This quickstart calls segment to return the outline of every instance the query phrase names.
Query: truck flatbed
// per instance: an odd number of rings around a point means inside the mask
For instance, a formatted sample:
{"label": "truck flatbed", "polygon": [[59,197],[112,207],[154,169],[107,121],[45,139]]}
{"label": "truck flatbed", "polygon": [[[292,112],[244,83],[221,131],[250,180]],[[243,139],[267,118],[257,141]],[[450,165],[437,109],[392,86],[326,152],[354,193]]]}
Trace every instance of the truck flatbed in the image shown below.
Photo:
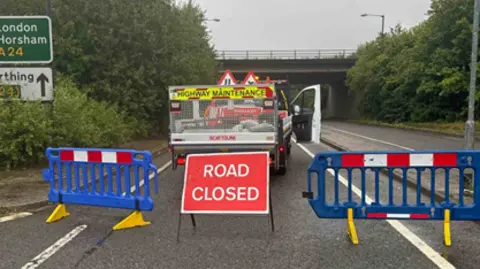
{"label": "truck flatbed", "polygon": [[286,159],[289,151],[292,132],[292,121],[287,111],[279,111],[278,101],[274,84],[265,84],[263,85],[214,86],[169,86],[170,111],[169,148],[172,153],[173,169],[176,169],[177,165],[184,165],[187,154],[200,153],[227,152],[269,151],[273,173],[280,174],[286,174]]}

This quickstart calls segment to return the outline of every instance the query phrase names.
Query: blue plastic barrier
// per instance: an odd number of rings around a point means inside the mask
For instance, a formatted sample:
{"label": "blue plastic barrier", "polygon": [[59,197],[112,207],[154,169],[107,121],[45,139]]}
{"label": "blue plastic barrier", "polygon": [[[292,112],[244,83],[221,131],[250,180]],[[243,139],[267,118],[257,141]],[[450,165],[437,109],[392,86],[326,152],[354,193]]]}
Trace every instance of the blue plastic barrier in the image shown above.
{"label": "blue plastic barrier", "polygon": [[[358,245],[358,240],[353,219],[402,219],[425,220],[444,220],[444,242],[446,246],[451,246],[450,233],[450,220],[480,220],[480,187],[479,174],[475,172],[473,180],[474,191],[473,204],[465,206],[464,199],[464,187],[465,169],[470,168],[477,172],[480,167],[480,151],[396,151],[376,152],[321,152],[316,154],[308,169],[308,191],[303,193],[304,198],[308,198],[309,203],[316,214],[320,218],[346,218],[348,222],[348,233],[353,243]],[[437,204],[435,192],[436,178],[435,173],[436,169],[444,169],[445,197],[443,202]],[[458,169],[459,173],[459,199],[458,203],[451,202],[450,175],[450,169]],[[422,202],[421,197],[421,172],[431,170],[429,203]],[[407,199],[408,185],[408,172],[411,168],[416,171],[415,203],[408,203]],[[380,201],[380,171],[385,168],[388,172],[388,201]],[[401,184],[401,203],[394,203],[395,188],[393,188],[394,170],[402,170]],[[327,202],[326,180],[333,180],[333,203]],[[340,191],[339,182],[342,178],[346,186],[347,196],[345,200],[340,200],[339,195]],[[360,188],[353,186],[352,175],[353,171],[360,171]],[[317,188],[315,198],[312,191],[312,176],[315,172],[317,179]],[[353,188],[358,190],[360,198],[360,202],[353,199]],[[367,182],[366,171],[372,171],[374,176],[372,181]],[[375,194],[371,202],[367,195],[367,191]],[[346,171],[347,177],[343,178],[340,174],[340,170]],[[367,183],[373,184],[374,189],[367,189]],[[332,174],[331,179],[327,179],[327,173]]]}
{"label": "blue plastic barrier", "polygon": [[59,204],[47,220],[47,223],[57,221],[69,215],[66,210],[65,204],[71,204],[115,208],[130,209],[135,211],[115,226],[114,230],[147,225],[151,223],[144,221],[141,211],[153,211],[154,203],[150,195],[150,172],[153,172],[156,192],[158,193],[158,178],[157,169],[152,163],[152,154],[147,151],[141,151],[117,149],[73,148],[47,148],[46,153],[49,163],[49,169],[43,170],[43,179],[50,182],[49,201]]}

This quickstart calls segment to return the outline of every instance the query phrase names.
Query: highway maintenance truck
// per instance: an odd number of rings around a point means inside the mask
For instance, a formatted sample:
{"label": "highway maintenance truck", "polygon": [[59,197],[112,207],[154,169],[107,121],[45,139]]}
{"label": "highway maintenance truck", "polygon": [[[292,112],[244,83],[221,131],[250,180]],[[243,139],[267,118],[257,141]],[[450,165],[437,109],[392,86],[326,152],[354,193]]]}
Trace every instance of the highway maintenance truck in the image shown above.
{"label": "highway maintenance truck", "polygon": [[284,175],[287,170],[287,160],[291,152],[292,118],[288,110],[288,102],[283,92],[277,90],[274,83],[268,84],[238,85],[229,86],[225,85],[175,86],[169,86],[169,109],[170,115],[169,138],[169,150],[172,155],[172,169],[176,169],[178,165],[184,165],[188,154],[200,153],[268,151],[270,156],[270,166],[271,174]]}

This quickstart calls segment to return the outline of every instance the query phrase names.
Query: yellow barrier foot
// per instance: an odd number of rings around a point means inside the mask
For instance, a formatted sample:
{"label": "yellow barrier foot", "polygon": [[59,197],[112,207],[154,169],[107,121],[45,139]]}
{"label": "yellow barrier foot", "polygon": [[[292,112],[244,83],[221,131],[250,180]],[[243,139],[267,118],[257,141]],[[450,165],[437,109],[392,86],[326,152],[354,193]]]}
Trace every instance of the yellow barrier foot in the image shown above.
{"label": "yellow barrier foot", "polygon": [[46,222],[49,223],[55,222],[61,219],[70,215],[66,210],[66,205],[64,204],[59,204],[47,219]]}
{"label": "yellow barrier foot", "polygon": [[358,243],[358,239],[357,235],[356,230],[353,219],[353,210],[352,208],[348,208],[347,217],[347,233],[351,241],[354,245],[357,245]]}
{"label": "yellow barrier foot", "polygon": [[450,211],[449,209],[445,209],[444,214],[444,242],[445,246],[450,247],[451,245],[451,239],[450,220]]}
{"label": "yellow barrier foot", "polygon": [[113,227],[113,230],[118,230],[136,227],[145,226],[151,224],[151,223],[146,221],[143,219],[143,215],[141,211],[134,211],[128,216]]}

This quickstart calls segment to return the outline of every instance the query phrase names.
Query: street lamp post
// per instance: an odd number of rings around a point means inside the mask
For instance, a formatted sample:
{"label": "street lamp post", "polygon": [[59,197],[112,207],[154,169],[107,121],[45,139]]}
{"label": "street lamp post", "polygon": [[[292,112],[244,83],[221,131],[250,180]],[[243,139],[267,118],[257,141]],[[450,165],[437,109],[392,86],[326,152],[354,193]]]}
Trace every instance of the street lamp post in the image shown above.
{"label": "street lamp post", "polygon": [[466,149],[474,149],[475,139],[475,132],[474,109],[475,103],[476,81],[477,58],[478,52],[478,38],[479,24],[480,0],[475,0],[474,9],[473,23],[472,38],[472,48],[471,57],[469,94],[468,113],[468,118],[465,124],[465,135]]}
{"label": "street lamp post", "polygon": [[216,18],[210,19],[206,18],[208,19],[205,19],[205,21],[216,22],[220,22],[220,19]]}
{"label": "street lamp post", "polygon": [[369,17],[367,16],[376,17],[381,17],[382,19],[382,29],[381,33],[382,35],[384,34],[385,20],[385,15],[371,14],[363,13],[365,14],[361,14],[361,17]]}

